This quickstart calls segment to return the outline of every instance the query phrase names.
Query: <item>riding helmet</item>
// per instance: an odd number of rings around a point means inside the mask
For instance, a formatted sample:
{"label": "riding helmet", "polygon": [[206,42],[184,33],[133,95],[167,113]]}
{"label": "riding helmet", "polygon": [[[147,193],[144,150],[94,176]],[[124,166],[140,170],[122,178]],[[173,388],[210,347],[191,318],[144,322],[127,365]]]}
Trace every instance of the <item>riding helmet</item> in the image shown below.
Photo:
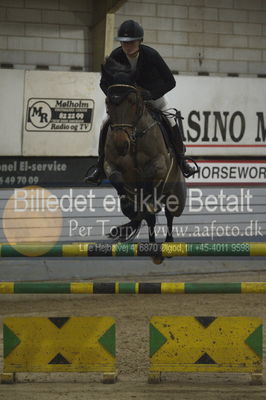
{"label": "riding helmet", "polygon": [[125,41],[123,42],[138,40],[143,40],[144,35],[144,31],[142,27],[136,22],[132,20],[127,20],[122,23],[118,30],[118,32],[116,40],[119,41]]}

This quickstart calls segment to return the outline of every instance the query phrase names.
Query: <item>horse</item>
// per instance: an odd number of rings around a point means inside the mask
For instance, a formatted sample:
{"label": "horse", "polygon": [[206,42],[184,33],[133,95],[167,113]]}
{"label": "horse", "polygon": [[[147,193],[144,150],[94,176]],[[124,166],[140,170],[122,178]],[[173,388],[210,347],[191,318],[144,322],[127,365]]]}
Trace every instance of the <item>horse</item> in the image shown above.
{"label": "horse", "polygon": [[[166,242],[173,242],[172,230],[174,217],[179,217],[183,212],[186,201],[186,183],[175,156],[174,151],[168,143],[161,124],[149,105],[149,101],[145,99],[146,92],[135,84],[135,76],[132,72],[109,57],[102,67],[102,73],[108,81],[108,86],[106,98],[106,110],[109,117],[109,126],[106,138],[104,153],[105,153],[104,168],[106,176],[120,197],[121,210],[125,216],[129,218],[130,222],[116,227],[111,230],[108,237],[117,241],[130,241],[136,236],[140,229],[142,222],[146,220],[148,227],[149,243],[156,243],[155,234],[156,214],[164,208],[167,226]],[[158,257],[153,260],[158,263],[162,262],[163,258]]]}

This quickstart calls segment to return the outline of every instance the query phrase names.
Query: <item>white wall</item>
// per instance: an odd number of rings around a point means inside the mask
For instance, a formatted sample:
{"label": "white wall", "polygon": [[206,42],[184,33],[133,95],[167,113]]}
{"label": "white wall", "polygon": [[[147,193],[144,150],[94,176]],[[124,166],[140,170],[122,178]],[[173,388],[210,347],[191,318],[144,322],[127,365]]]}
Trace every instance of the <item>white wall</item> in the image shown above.
{"label": "white wall", "polygon": [[0,155],[4,156],[21,155],[22,147],[22,129],[23,113],[24,91],[24,71],[0,70],[0,147]]}
{"label": "white wall", "polygon": [[89,70],[92,64],[91,57],[91,33],[89,29],[92,18],[92,0],[4,0],[0,0],[0,64],[4,63],[13,64],[15,68],[28,69],[35,69],[36,65],[43,65],[48,66],[53,70],[68,70],[72,67],[79,67],[83,70]]}
{"label": "white wall", "polygon": [[[100,73],[57,71],[32,71],[0,70],[0,151],[0,155],[45,156],[97,156],[98,138],[105,111],[105,97],[99,86]],[[265,104],[266,80],[255,78],[207,77],[175,75],[177,86],[168,94],[169,106],[180,110],[183,117],[184,132],[188,155],[203,156],[229,155],[234,156],[266,156],[266,122]]]}
{"label": "white wall", "polygon": [[143,25],[145,32],[144,43],[156,48],[164,58],[167,63],[172,70],[181,73],[190,73],[207,72],[211,74],[226,74],[235,73],[243,75],[249,75],[266,74],[266,0],[261,0],[129,0],[116,14],[116,29],[125,19],[134,19]]}
{"label": "white wall", "polygon": [[[205,72],[215,75],[239,74],[243,76],[266,75],[266,0],[128,0],[116,13],[116,28],[126,19],[132,18],[141,23],[145,30],[145,43],[154,47],[160,52],[172,70],[184,74],[194,74]],[[74,66],[88,71],[92,70],[92,54],[91,41],[92,11],[94,7],[101,7],[101,2],[90,0],[0,0],[0,64],[6,63],[13,64],[15,68],[35,69],[37,65],[46,65],[51,70],[69,70]]]}

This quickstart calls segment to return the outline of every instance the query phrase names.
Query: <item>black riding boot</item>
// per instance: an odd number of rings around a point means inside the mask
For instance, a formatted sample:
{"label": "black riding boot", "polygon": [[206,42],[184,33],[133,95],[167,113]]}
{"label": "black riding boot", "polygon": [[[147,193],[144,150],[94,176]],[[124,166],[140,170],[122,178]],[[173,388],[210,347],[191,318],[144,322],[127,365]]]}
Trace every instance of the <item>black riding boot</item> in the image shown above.
{"label": "black riding boot", "polygon": [[99,142],[98,153],[99,154],[97,164],[92,168],[94,168],[92,172],[91,171],[92,167],[89,168],[84,179],[85,183],[95,183],[99,185],[104,177],[105,176],[104,169],[104,150],[106,137],[109,125],[109,120],[107,120],[103,125],[100,134]]}
{"label": "black riding boot", "polygon": [[186,149],[184,145],[182,135],[180,131],[179,126],[176,124],[172,127],[170,141],[173,146],[177,160],[178,163],[185,178],[187,178],[195,174],[199,170],[188,164],[185,154]]}

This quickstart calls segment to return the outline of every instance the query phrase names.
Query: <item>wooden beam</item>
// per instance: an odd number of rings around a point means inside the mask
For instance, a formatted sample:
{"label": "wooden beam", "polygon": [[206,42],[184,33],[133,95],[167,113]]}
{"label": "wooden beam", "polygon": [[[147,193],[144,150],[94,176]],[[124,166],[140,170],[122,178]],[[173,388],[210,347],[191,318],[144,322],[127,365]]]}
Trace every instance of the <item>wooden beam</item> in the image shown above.
{"label": "wooden beam", "polygon": [[93,12],[93,27],[98,24],[101,20],[105,18],[106,14],[111,13],[109,14],[114,14],[125,2],[126,4],[126,0],[98,0],[99,5],[94,7]]}
{"label": "wooden beam", "polygon": [[109,55],[113,48],[113,42],[115,19],[115,13],[127,0],[98,0],[102,4],[99,6],[95,6],[93,12],[92,36],[93,46],[93,56],[92,71],[96,72],[100,71],[101,64],[103,63],[105,57]]}

